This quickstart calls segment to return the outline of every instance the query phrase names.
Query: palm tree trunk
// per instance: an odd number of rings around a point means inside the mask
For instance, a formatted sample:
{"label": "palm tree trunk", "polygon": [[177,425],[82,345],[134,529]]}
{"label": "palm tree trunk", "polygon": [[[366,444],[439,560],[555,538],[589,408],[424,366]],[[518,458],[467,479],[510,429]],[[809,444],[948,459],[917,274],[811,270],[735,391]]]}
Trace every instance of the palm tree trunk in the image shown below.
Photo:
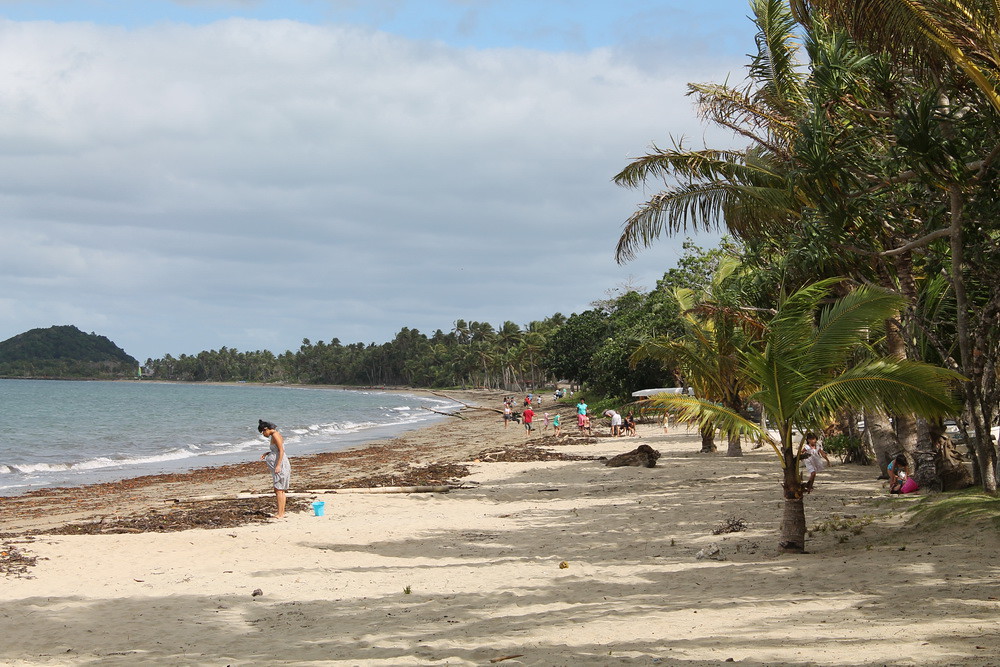
{"label": "palm tree trunk", "polygon": [[700,453],[713,453],[717,451],[717,448],[714,441],[716,429],[710,426],[702,426],[700,430],[702,442]]}
{"label": "palm tree trunk", "polygon": [[738,434],[731,434],[728,439],[727,457],[739,457],[744,455],[741,447],[741,436]]}
{"label": "palm tree trunk", "polygon": [[[918,444],[917,426],[915,417],[910,414],[898,414],[894,416],[896,437],[902,449],[914,459]],[[912,256],[908,253],[902,253],[895,258],[896,277],[900,286],[900,290],[905,297],[910,308],[917,302],[917,291],[912,272]],[[910,318],[903,317],[903,313],[899,313],[897,317],[887,323],[886,339],[889,357],[905,361],[908,357],[906,346],[906,332],[900,330],[900,326],[895,320],[905,321]],[[889,289],[893,289],[891,283],[883,285]],[[933,467],[933,458],[930,463]]]}
{"label": "palm tree trunk", "polygon": [[873,448],[875,453],[876,461],[880,469],[880,479],[888,479],[887,466],[894,456],[902,451],[888,418],[885,414],[871,411],[865,411],[864,415],[866,431],[870,434]]}
{"label": "palm tree trunk", "polygon": [[923,419],[917,419],[917,449],[913,452],[914,464],[914,472],[913,476],[922,491],[932,491],[939,492],[943,490],[943,483],[936,464],[936,455],[935,440],[940,438],[943,433],[943,427],[937,428]]}
{"label": "palm tree trunk", "polygon": [[779,546],[784,552],[799,553],[804,553],[805,549],[806,522],[803,498],[803,487],[798,472],[798,461],[796,460],[794,448],[790,445],[783,447],[784,470],[783,487],[784,503],[780,534]]}

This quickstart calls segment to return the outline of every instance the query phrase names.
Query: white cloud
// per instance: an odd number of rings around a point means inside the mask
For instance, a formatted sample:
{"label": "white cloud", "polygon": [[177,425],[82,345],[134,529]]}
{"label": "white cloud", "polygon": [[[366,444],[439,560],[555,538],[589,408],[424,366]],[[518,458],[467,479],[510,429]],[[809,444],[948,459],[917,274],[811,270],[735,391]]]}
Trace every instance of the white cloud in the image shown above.
{"label": "white cloud", "polygon": [[[302,338],[383,341],[403,326],[447,329],[454,318],[525,322],[554,313],[578,311],[633,273],[648,286],[671,264],[681,241],[664,240],[630,267],[615,267],[612,256],[620,225],[644,195],[617,189],[610,179],[629,159],[669,134],[702,135],[683,85],[690,80],[720,80],[740,63],[708,63],[676,73],[637,67],[608,49],[579,54],[553,54],[520,49],[462,50],[351,28],[234,19],[196,27],[172,24],[129,30],[85,24],[0,22],[0,195],[5,213],[0,225],[9,262],[0,271],[0,340],[32,327],[71,323],[109,336],[136,357],[195,352],[213,347],[293,349]],[[274,319],[262,321],[260,308],[279,309]]]}

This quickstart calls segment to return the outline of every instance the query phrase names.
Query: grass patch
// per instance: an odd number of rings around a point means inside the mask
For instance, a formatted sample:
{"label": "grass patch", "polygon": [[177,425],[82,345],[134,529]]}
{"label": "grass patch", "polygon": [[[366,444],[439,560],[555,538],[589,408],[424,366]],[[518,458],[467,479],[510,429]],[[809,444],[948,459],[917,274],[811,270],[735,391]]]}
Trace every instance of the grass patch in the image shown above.
{"label": "grass patch", "polygon": [[910,510],[912,515],[909,521],[914,527],[929,530],[937,530],[957,524],[989,526],[1000,532],[1000,497],[987,494],[977,487],[954,492],[950,492],[927,497]]}

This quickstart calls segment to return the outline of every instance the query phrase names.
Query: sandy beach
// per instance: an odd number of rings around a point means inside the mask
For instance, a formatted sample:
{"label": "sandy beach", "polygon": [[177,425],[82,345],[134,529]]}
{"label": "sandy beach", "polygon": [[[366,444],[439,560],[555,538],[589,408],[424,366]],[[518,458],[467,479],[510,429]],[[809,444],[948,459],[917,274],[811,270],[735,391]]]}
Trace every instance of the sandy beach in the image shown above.
{"label": "sandy beach", "polygon": [[[875,469],[839,464],[822,473],[805,505],[811,534],[804,555],[779,554],[780,472],[771,449],[749,450],[743,458],[699,454],[697,433],[641,424],[636,437],[555,443],[538,430],[530,440],[518,424],[504,429],[498,413],[468,410],[437,425],[351,452],[293,459],[293,490],[429,481],[461,486],[447,493],[364,494],[327,492],[301,498],[304,511],[314,499],[325,501],[325,516],[298,510],[283,520],[268,519],[258,510],[253,523],[161,533],[127,526],[175,512],[225,506],[228,502],[171,503],[201,495],[268,491],[268,479],[259,463],[0,499],[0,530],[5,548],[38,559],[21,574],[0,574],[0,663],[13,665],[296,665],[696,665],[729,662],[756,665],[1000,665],[1000,580],[997,576],[998,532],[959,522],[929,533],[908,518],[916,498],[888,498]],[[656,468],[609,468],[593,458],[618,454],[647,443],[662,453]],[[512,457],[530,445],[582,460],[490,461]],[[75,525],[98,526],[98,534],[41,534]],[[570,407],[562,407],[564,432],[575,436]],[[499,407],[496,397],[468,394],[464,398]],[[743,525],[745,530],[712,534],[721,528]]]}

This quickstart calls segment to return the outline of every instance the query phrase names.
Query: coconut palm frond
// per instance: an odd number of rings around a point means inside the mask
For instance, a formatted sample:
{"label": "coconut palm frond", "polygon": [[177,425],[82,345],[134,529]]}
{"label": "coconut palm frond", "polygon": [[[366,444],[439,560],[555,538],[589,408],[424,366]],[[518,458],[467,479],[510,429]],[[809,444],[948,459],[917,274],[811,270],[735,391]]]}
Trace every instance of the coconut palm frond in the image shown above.
{"label": "coconut palm frond", "polygon": [[953,371],[924,363],[905,360],[877,359],[848,368],[831,380],[819,386],[802,401],[797,418],[805,417],[819,423],[833,419],[841,405],[849,405],[863,409],[878,409],[897,414],[917,413],[927,417],[943,417],[960,411],[960,406],[952,397],[951,388],[964,377]]}
{"label": "coconut palm frond", "polygon": [[732,186],[723,181],[681,186],[659,193],[642,205],[625,223],[616,248],[615,259],[621,264],[635,257],[639,250],[650,245],[664,233],[672,234],[689,229],[701,229],[707,231],[719,229],[723,223],[721,213],[726,200],[732,196]]}
{"label": "coconut palm frond", "polygon": [[758,30],[755,40],[759,52],[752,59],[750,66],[750,76],[758,86],[757,97],[773,108],[785,111],[785,116],[794,116],[792,109],[801,105],[806,97],[803,89],[804,77],[797,69],[796,54],[798,48],[795,39],[795,20],[785,0],[752,0],[751,7]]}
{"label": "coconut palm frond", "polygon": [[[700,150],[686,150],[679,144],[673,148],[662,149],[654,145],[649,153],[632,160],[613,180],[617,185],[633,188],[641,187],[648,180],[652,178],[668,181],[674,179],[686,182],[738,178],[749,181],[766,178],[769,172],[758,158],[745,167],[746,151],[704,149]],[[753,176],[758,171],[759,175]]]}
{"label": "coconut palm frond", "polygon": [[656,394],[638,403],[640,411],[651,412],[661,412],[666,411],[675,414],[680,421],[718,429],[728,435],[739,435],[748,437],[752,442],[766,442],[772,446],[781,458],[776,446],[768,433],[760,428],[760,425],[747,419],[735,411],[715,402],[698,397],[673,394]]}
{"label": "coconut palm frond", "polygon": [[755,103],[746,89],[736,89],[724,84],[704,83],[689,83],[687,95],[695,95],[699,117],[730,127],[743,124],[773,132],[780,128],[790,131],[794,131],[795,121],[774,109]]}
{"label": "coconut palm frond", "polygon": [[830,367],[842,364],[849,352],[857,347],[859,340],[864,340],[868,333],[880,328],[883,322],[896,314],[905,304],[905,299],[878,288],[867,286],[860,286],[821,311],[817,328],[813,341],[813,355],[824,357],[825,364]]}

